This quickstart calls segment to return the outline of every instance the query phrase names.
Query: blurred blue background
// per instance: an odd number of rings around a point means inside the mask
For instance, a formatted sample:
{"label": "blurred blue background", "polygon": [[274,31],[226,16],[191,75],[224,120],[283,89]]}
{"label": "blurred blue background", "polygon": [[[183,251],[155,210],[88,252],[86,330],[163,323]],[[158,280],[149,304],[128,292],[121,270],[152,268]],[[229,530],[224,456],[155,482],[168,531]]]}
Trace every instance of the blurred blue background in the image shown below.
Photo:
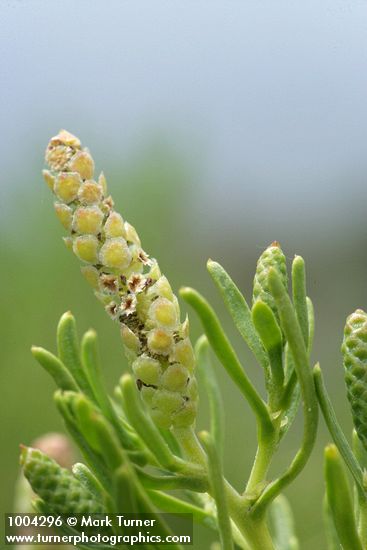
{"label": "blurred blue background", "polygon": [[[0,116],[2,129],[0,202],[1,206],[1,400],[2,437],[0,505],[4,511],[11,511],[19,442],[26,443],[47,430],[63,429],[52,402],[53,384],[29,356],[32,342],[53,348],[55,327],[60,315],[69,308],[76,314],[81,331],[93,326],[98,329],[108,384],[112,388],[125,366],[117,328],[111,324],[80,276],[77,261],[68,253],[60,239],[62,232],[54,216],[51,195],[40,177],[47,140],[63,127],[79,136],[92,152],[98,168],[104,170],[118,209],[138,228],[145,249],[157,258],[176,289],[185,283],[196,287],[214,302],[251,375],[261,388],[261,374],[235,332],[205,270],[206,258],[220,260],[249,298],[257,256],[273,239],[279,240],[290,261],[295,253],[302,254],[307,261],[309,292],[315,303],[317,327],[313,359],[321,361],[342,427],[350,432],[351,424],[346,402],[339,348],[346,315],[357,307],[367,307],[366,214],[367,146],[367,9],[364,1],[192,1],[69,1],[3,0],[0,5]],[[294,508],[302,549],[323,548],[322,519],[322,447],[328,439],[322,420],[318,445],[308,467],[287,492]],[[255,429],[249,408],[217,366],[226,402],[227,432],[226,469],[230,480],[241,488],[255,452]],[[281,448],[272,473],[281,472],[297,450],[302,427],[301,418]],[[208,548],[213,535],[198,528],[195,548]],[[207,425],[207,409],[203,392],[199,428]],[[195,337],[201,329],[192,315]]]}

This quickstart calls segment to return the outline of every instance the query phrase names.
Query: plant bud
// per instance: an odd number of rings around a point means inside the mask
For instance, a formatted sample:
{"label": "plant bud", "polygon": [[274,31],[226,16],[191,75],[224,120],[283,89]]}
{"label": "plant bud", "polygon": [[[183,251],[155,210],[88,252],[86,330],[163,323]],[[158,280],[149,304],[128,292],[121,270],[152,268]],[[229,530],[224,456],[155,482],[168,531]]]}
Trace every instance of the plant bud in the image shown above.
{"label": "plant bud", "polygon": [[83,236],[76,237],[73,242],[73,250],[77,257],[85,262],[95,264],[98,260],[98,247],[99,245],[98,240],[95,236],[91,235],[81,235]]}
{"label": "plant bud", "polygon": [[177,311],[173,303],[165,298],[157,298],[151,305],[148,314],[149,318],[154,322],[156,326],[160,326],[166,328],[171,329],[175,328],[178,323]]}
{"label": "plant bud", "polygon": [[152,385],[157,386],[159,382],[161,374],[161,367],[159,361],[153,359],[146,355],[142,355],[134,361],[132,365],[132,369],[137,379],[141,381],[144,385]]}
{"label": "plant bud", "polygon": [[79,151],[73,156],[68,164],[69,170],[73,172],[77,172],[83,180],[88,180],[93,178],[94,170],[94,162],[91,156],[88,151],[84,150],[85,151]]}
{"label": "plant bud", "polygon": [[73,228],[76,233],[83,234],[92,234],[96,235],[100,233],[102,225],[103,218],[103,214],[100,209],[96,206],[92,206],[88,207],[81,207],[76,210],[74,214],[73,221]]}
{"label": "plant bud", "polygon": [[100,251],[100,260],[103,265],[107,267],[114,268],[122,270],[128,267],[131,261],[131,253],[129,248],[125,240],[121,237],[107,239]]}
{"label": "plant bud", "polygon": [[188,401],[181,410],[174,414],[172,418],[172,422],[175,427],[187,427],[193,424],[195,420],[197,413],[197,404],[192,401]]}
{"label": "plant bud", "polygon": [[180,363],[184,366],[191,372],[192,372],[195,366],[195,357],[193,349],[190,340],[186,338],[175,344],[173,352],[170,360]]}
{"label": "plant bud", "polygon": [[182,405],[182,398],[180,394],[176,392],[172,392],[167,390],[157,390],[154,395],[152,401],[152,409],[156,408],[165,414],[169,415],[175,411],[179,410]]}
{"label": "plant bud", "polygon": [[53,146],[50,145],[46,152],[46,158],[45,156],[46,161],[53,170],[58,171],[63,171],[67,169],[68,163],[74,152],[72,148],[63,145]]}
{"label": "plant bud", "polygon": [[152,329],[148,334],[148,347],[150,351],[154,354],[168,355],[172,348],[173,342],[173,338],[172,334],[162,329]]}
{"label": "plant bud", "polygon": [[160,276],[153,286],[150,288],[148,294],[154,296],[159,296],[167,299],[168,300],[172,301],[174,296],[170,285],[166,277],[164,276]]}
{"label": "plant bud", "polygon": [[89,180],[84,182],[84,184],[80,188],[78,193],[78,197],[80,201],[83,205],[91,205],[98,204],[101,202],[103,195],[102,187],[93,180]]}
{"label": "plant bud", "polygon": [[56,146],[61,145],[73,148],[74,149],[80,149],[81,145],[80,140],[75,136],[69,132],[63,129],[58,133],[58,135],[52,138],[51,138],[49,146]]}
{"label": "plant bud", "polygon": [[123,219],[121,215],[115,212],[111,212],[104,226],[104,229],[106,238],[122,237],[126,237],[126,233]]}
{"label": "plant bud", "polygon": [[69,203],[75,200],[78,194],[79,188],[82,182],[80,177],[78,173],[72,172],[61,172],[56,178],[54,189],[56,195],[62,202]]}
{"label": "plant bud", "polygon": [[165,389],[176,392],[179,391],[183,391],[187,385],[190,379],[188,370],[180,364],[176,363],[178,364],[171,365],[167,367],[162,376],[162,385]]}

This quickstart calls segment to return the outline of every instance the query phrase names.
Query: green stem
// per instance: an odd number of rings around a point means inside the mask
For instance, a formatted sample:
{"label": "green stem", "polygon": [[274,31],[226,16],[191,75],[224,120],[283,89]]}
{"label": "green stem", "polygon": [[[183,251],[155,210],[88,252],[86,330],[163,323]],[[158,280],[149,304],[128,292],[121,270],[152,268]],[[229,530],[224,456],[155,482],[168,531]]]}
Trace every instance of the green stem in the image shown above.
{"label": "green stem", "polygon": [[173,428],[174,434],[180,445],[182,449],[187,460],[189,460],[196,464],[206,467],[206,457],[194,430],[192,427],[188,427],[180,428],[176,427]]}
{"label": "green stem", "polygon": [[231,517],[246,540],[251,550],[274,550],[274,546],[263,514],[260,514],[255,517],[249,514],[248,503],[227,483],[225,483],[229,512]]}
{"label": "green stem", "polygon": [[245,493],[246,497],[252,498],[252,492],[254,497],[258,496],[258,492],[262,489],[268,470],[278,442],[278,430],[272,434],[268,434],[262,435],[260,429],[258,432],[258,447],[255,459],[246,488]]}

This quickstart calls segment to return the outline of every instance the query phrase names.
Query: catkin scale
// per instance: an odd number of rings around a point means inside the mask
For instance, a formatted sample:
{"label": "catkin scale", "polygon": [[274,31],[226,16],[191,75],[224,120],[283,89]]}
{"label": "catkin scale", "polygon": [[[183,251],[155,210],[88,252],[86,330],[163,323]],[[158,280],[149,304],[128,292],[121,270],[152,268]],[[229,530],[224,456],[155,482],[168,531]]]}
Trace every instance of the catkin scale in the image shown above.
{"label": "catkin scale", "polygon": [[63,129],[58,135],[51,139],[46,151],[46,161],[51,169],[43,172],[46,183],[56,196],[55,211],[62,225],[71,234],[66,240],[67,245],[83,263],[82,272],[110,316],[120,324],[122,340],[140,392],[151,412],[153,418],[161,427],[189,426],[195,421],[198,399],[194,377],[195,357],[188,335],[188,322],[181,323],[179,305],[167,279],[161,274],[157,261],[149,258],[141,246],[141,241],[134,227],[115,211],[112,198],[107,195],[106,177],[102,173],[96,182],[94,178],[94,162],[88,150],[82,148],[79,139]]}
{"label": "catkin scale", "polygon": [[358,436],[367,450],[367,313],[360,309],[358,309],[348,317],[345,325],[342,349],[345,373],[345,381],[347,389],[347,396],[351,407],[353,422]]}

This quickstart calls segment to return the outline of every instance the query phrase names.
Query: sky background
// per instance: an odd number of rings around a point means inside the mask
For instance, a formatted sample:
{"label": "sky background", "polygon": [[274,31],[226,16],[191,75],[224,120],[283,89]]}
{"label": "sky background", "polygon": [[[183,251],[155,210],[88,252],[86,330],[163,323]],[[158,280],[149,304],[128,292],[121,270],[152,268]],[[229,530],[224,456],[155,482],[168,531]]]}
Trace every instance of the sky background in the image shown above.
{"label": "sky background", "polygon": [[[63,311],[72,308],[83,331],[93,325],[99,330],[102,350],[107,356],[106,376],[112,388],[124,366],[116,328],[110,323],[79,276],[77,263],[63,247],[49,192],[41,180],[44,149],[50,137],[63,127],[78,135],[91,150],[99,169],[104,169],[118,208],[138,229],[146,249],[157,257],[176,289],[185,283],[195,286],[213,300],[254,379],[261,385],[260,375],[233,329],[204,269],[208,256],[222,262],[249,298],[257,256],[274,238],[280,241],[290,262],[296,252],[306,257],[309,279],[309,292],[315,303],[317,319],[314,359],[320,359],[343,426],[350,430],[339,350],[345,316],[357,307],[367,307],[366,214],[367,144],[367,7],[364,1],[145,1],[0,1],[0,116],[2,133],[0,198],[2,339],[0,380],[3,394],[0,405],[6,449],[3,455],[1,505],[9,512],[17,469],[18,442],[28,443],[41,432],[62,427],[52,406],[52,384],[34,363],[29,353],[31,342],[53,347],[55,324]],[[328,439],[321,420],[320,441],[310,465],[287,493],[294,507],[303,549],[321,548],[322,446]],[[239,485],[250,465],[255,444],[252,417],[233,386],[220,371],[226,402],[228,440],[239,439],[239,448],[225,455],[230,478]],[[275,471],[286,465],[298,447],[301,423],[283,445]],[[200,426],[207,420],[204,396]],[[199,326],[193,317],[194,334],[199,335]],[[201,545],[207,534],[200,532],[197,539]]]}

